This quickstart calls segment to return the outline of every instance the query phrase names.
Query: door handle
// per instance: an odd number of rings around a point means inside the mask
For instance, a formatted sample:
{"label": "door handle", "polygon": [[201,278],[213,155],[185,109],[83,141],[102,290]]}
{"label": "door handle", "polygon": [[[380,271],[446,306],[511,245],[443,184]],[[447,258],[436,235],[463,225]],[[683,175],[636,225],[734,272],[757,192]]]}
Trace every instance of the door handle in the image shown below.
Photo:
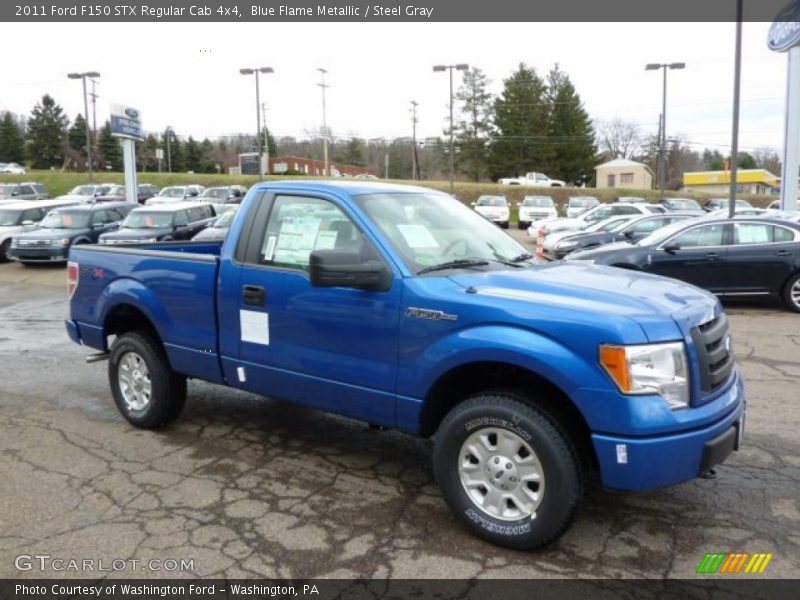
{"label": "door handle", "polygon": [[781,257],[787,257],[792,255],[793,254],[789,251],[785,250],[782,250],[775,252],[775,255]]}
{"label": "door handle", "polygon": [[706,258],[713,260],[719,259],[720,257],[719,253],[714,252],[710,252],[705,254]]}
{"label": "door handle", "polygon": [[243,288],[242,300],[244,304],[252,306],[265,306],[266,294],[265,290],[262,286],[245,285]]}

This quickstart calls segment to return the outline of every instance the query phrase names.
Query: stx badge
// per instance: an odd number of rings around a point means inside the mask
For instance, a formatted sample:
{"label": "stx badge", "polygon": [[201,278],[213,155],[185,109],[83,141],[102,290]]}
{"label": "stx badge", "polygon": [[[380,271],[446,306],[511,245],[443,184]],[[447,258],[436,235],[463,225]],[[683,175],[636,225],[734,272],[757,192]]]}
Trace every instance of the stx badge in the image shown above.
{"label": "stx badge", "polygon": [[455,321],[459,318],[457,315],[447,314],[442,311],[411,307],[406,310],[405,315],[408,317],[430,320],[438,320]]}

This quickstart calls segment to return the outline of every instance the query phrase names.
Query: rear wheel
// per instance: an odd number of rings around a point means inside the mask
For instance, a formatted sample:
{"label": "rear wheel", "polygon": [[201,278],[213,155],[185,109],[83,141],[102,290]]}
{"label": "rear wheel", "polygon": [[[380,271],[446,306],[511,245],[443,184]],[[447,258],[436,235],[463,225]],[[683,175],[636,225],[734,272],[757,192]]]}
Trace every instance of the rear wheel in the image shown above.
{"label": "rear wheel", "polygon": [[795,312],[800,312],[800,272],[791,276],[784,287],[783,298],[784,302],[789,309]]}
{"label": "rear wheel", "polygon": [[434,472],[447,504],[461,522],[474,534],[498,545],[514,549],[533,549],[550,543],[565,531],[573,519],[582,496],[583,481],[577,453],[570,439],[557,424],[516,394],[505,392],[480,393],[458,405],[446,416],[437,433],[434,448]]}
{"label": "rear wheel", "polygon": [[530,223],[522,221],[519,221],[518,224],[518,229],[522,230],[527,229],[530,225]]}
{"label": "rear wheel", "polygon": [[185,403],[186,395],[186,379],[172,371],[162,346],[152,335],[146,332],[131,332],[121,335],[112,346],[108,363],[109,380],[116,405],[125,418],[136,427],[145,428],[155,428],[163,426],[179,416]]}

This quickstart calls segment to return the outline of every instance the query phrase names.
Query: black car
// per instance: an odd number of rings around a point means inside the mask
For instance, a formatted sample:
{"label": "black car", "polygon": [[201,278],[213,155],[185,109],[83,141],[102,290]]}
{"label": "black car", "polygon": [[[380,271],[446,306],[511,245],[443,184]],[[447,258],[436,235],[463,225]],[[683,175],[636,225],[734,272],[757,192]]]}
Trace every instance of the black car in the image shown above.
{"label": "black car", "polygon": [[49,212],[34,231],[20,234],[13,238],[9,256],[23,264],[40,263],[67,262],[70,248],[72,245],[97,243],[101,234],[117,229],[125,218],[137,205],[124,203],[105,203],[97,205],[83,205],[56,209]]}
{"label": "black car", "polygon": [[114,244],[171,241],[191,239],[195,234],[209,225],[215,220],[216,214],[211,204],[207,203],[183,202],[184,203],[153,206],[142,206],[132,211],[125,220],[119,230],[102,235],[99,240],[99,244]]}
{"label": "black car", "polygon": [[571,254],[566,260],[579,260],[596,264],[614,266],[672,277],[704,288],[720,296],[734,296],[749,297],[770,296],[782,298],[789,309],[800,313],[800,224],[780,219],[743,217],[736,219],[694,219],[666,226],[633,245],[624,242]]}
{"label": "black car", "polygon": [[631,219],[618,229],[586,232],[577,232],[573,235],[560,239],[549,252],[547,257],[551,259],[561,259],[570,253],[616,242],[623,242],[634,243],[646,237],[655,231],[673,223],[696,217],[692,214],[670,213],[668,214],[648,215]]}

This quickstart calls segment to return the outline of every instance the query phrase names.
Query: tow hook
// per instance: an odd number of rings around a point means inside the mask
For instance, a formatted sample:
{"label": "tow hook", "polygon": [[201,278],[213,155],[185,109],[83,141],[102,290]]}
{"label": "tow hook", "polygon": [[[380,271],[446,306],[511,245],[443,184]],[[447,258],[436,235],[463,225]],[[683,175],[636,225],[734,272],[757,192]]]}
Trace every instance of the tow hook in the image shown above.
{"label": "tow hook", "polygon": [[716,479],[718,474],[717,473],[715,469],[711,468],[704,472],[700,475],[701,478],[711,480]]}
{"label": "tow hook", "polygon": [[110,354],[109,352],[103,352],[87,355],[85,358],[86,363],[91,364],[91,363],[100,362],[108,359]]}

